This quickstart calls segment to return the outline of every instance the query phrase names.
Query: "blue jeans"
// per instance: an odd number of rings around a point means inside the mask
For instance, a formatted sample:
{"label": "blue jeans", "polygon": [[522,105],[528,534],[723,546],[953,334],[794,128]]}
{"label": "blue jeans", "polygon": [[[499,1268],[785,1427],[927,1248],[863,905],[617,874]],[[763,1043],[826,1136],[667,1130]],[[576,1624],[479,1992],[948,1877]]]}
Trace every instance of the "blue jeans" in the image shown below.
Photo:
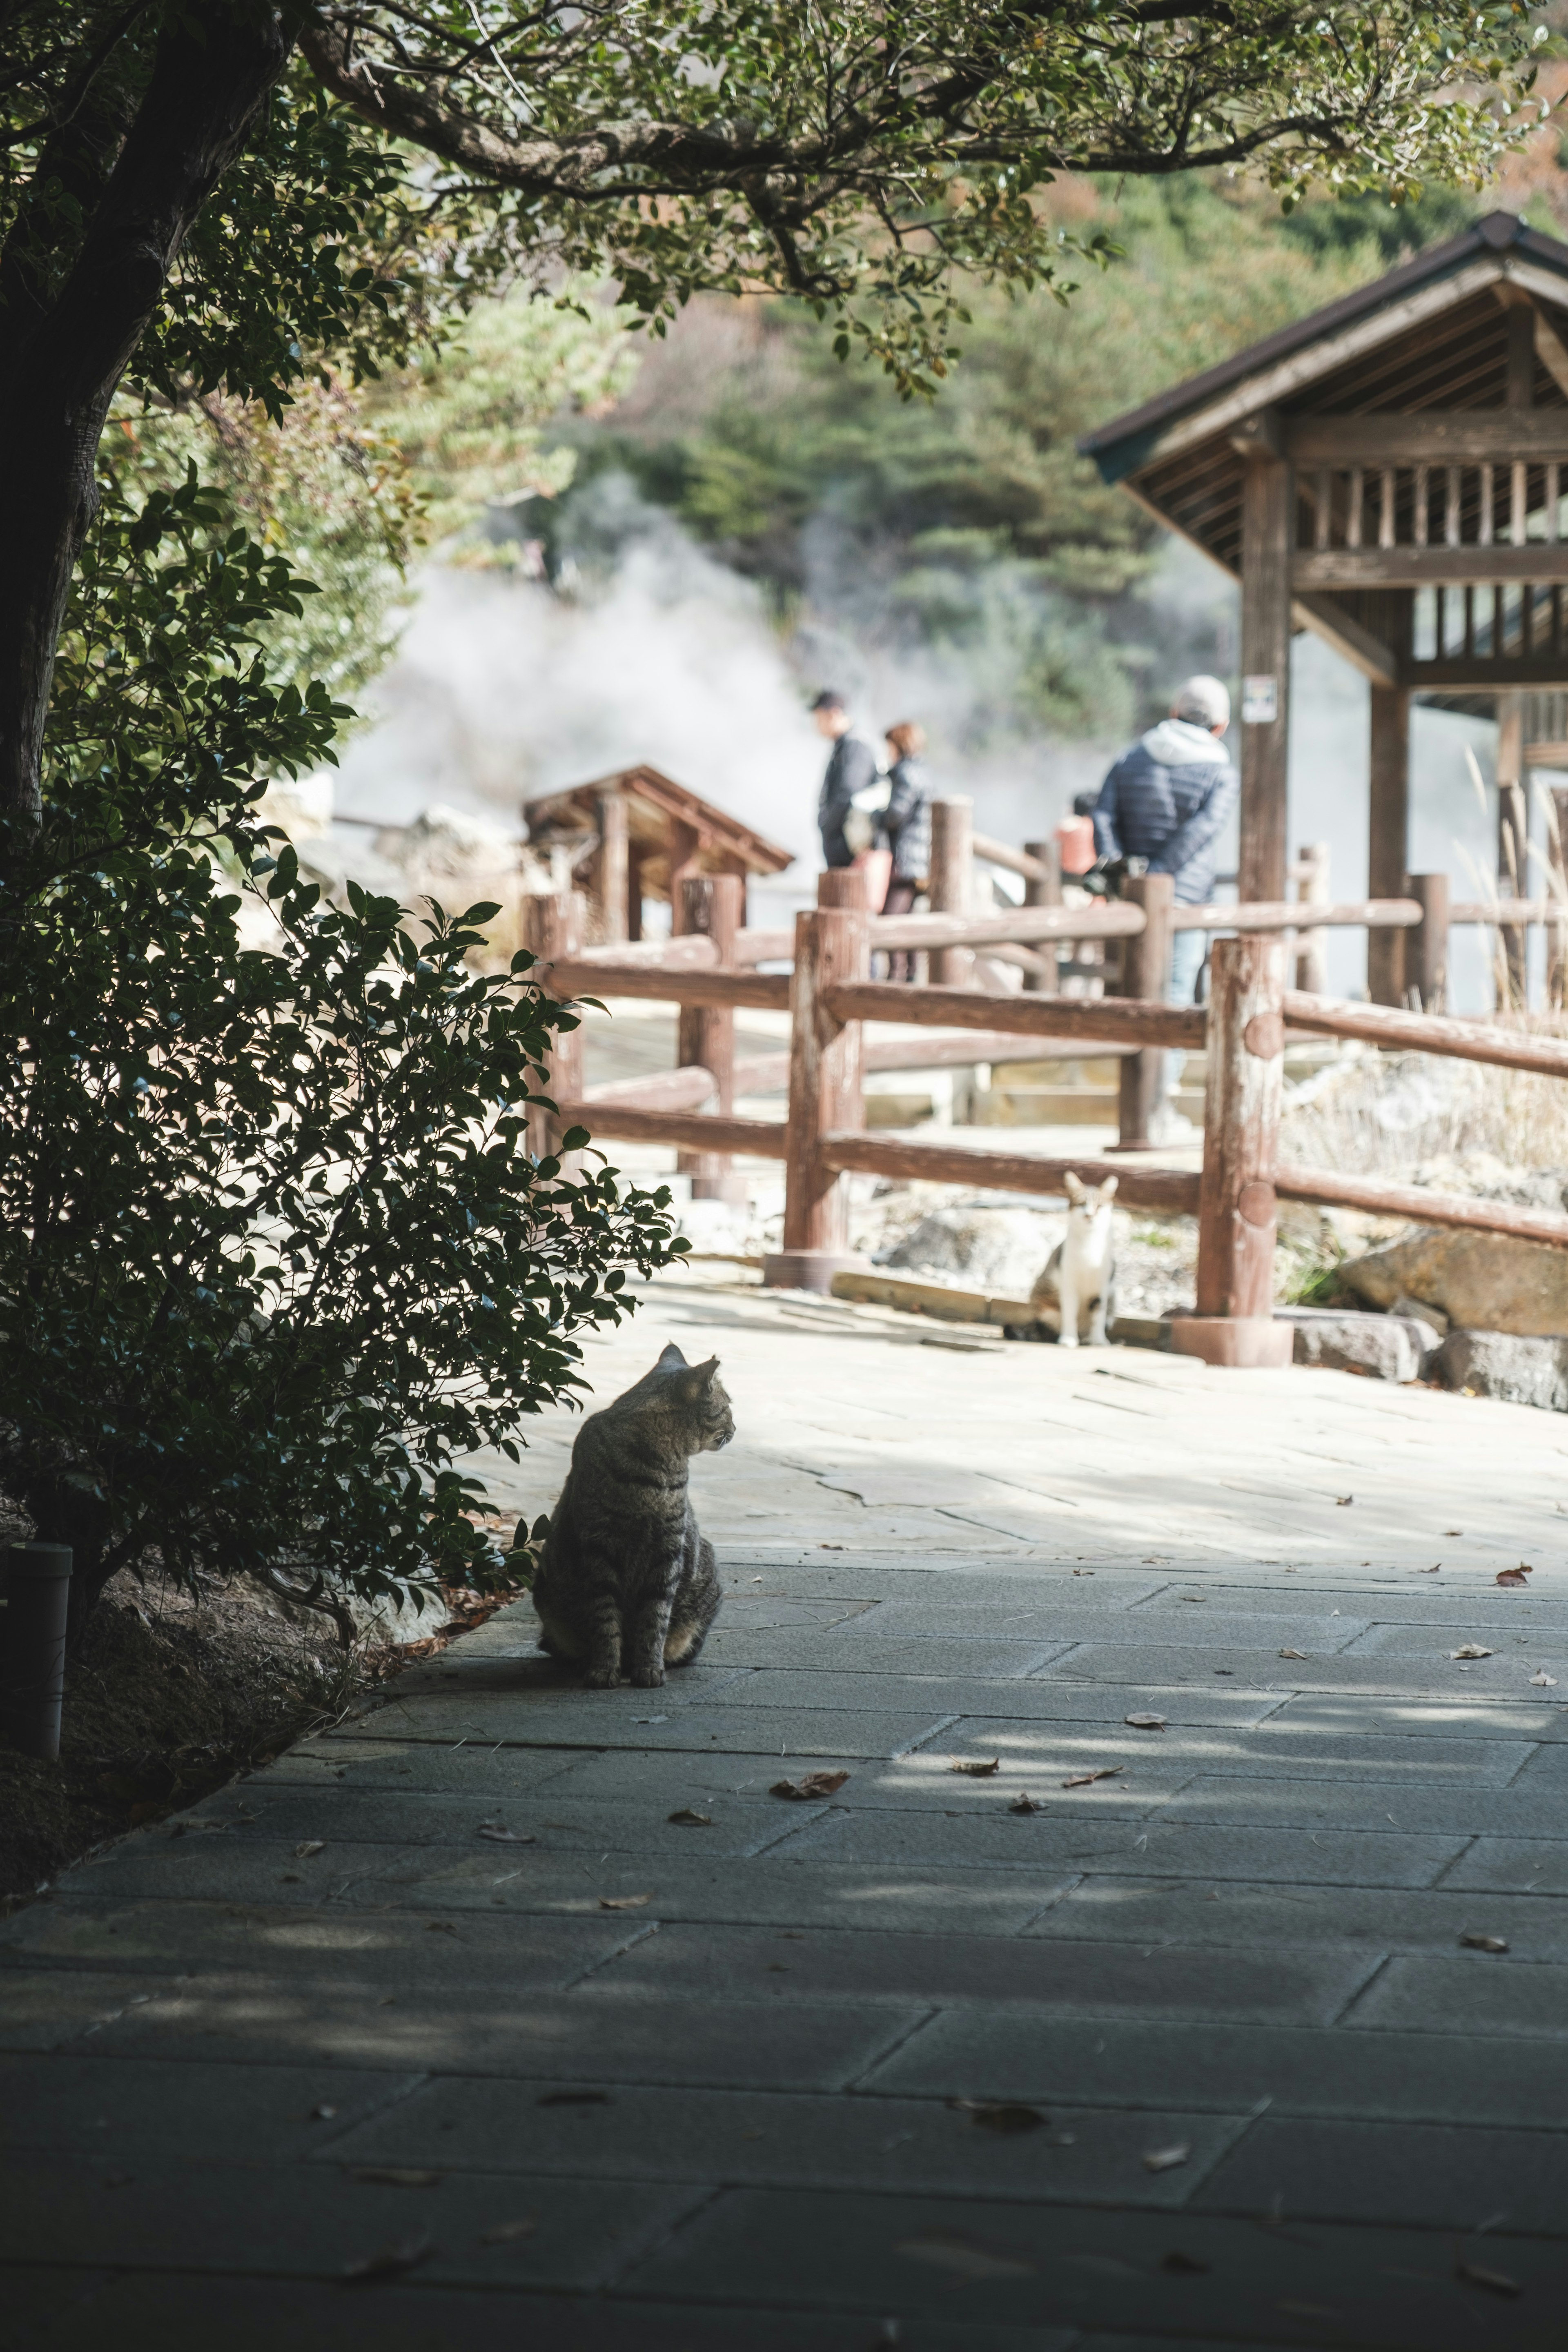
{"label": "blue jeans", "polygon": [[[1207,934],[1200,929],[1178,931],[1173,935],[1170,971],[1166,992],[1167,1002],[1183,1006],[1194,1003],[1195,987],[1207,946]],[[1163,1105],[1170,1103],[1181,1082],[1186,1060],[1184,1053],[1169,1050],[1164,1054],[1158,1097]]]}

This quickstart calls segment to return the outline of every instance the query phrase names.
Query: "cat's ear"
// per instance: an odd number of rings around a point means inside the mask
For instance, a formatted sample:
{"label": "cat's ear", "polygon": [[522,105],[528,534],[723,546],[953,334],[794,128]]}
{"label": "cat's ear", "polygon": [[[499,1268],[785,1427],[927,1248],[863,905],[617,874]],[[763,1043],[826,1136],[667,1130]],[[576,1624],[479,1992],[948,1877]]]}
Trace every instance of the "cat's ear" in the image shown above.
{"label": "cat's ear", "polygon": [[1068,1198],[1074,1204],[1081,1204],[1087,1196],[1085,1187],[1081,1180],[1074,1171],[1068,1171],[1064,1179],[1064,1188]]}
{"label": "cat's ear", "polygon": [[701,1374],[704,1388],[710,1391],[716,1381],[721,1360],[715,1356],[695,1369]]}
{"label": "cat's ear", "polygon": [[1119,1177],[1113,1173],[1101,1183],[1099,1193],[1100,1200],[1102,1204],[1110,1202],[1117,1192],[1119,1182]]}
{"label": "cat's ear", "polygon": [[662,1351],[656,1369],[661,1371],[671,1371],[687,1368],[687,1360],[679,1347],[673,1343],[668,1343]]}

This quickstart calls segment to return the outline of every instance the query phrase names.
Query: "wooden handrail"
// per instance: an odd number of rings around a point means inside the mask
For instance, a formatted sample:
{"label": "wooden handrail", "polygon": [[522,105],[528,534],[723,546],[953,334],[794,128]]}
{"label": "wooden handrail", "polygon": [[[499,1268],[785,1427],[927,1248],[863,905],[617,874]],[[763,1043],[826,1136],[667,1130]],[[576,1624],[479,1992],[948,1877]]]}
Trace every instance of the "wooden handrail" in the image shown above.
{"label": "wooden handrail", "polygon": [[1058,879],[1051,866],[1028,853],[977,833],[971,837],[971,849],[973,856],[1027,880],[1048,883]]}
{"label": "wooden handrail", "polygon": [[538,976],[554,995],[565,999],[605,994],[691,1004],[728,1005],[756,1010],[788,1011],[791,984],[789,975],[679,967],[653,967],[608,960],[590,961],[575,957],[539,966]]}
{"label": "wooden handrail", "polygon": [[1069,1171],[1091,1185],[1116,1176],[1120,1199],[1130,1206],[1196,1214],[1201,1178],[1195,1173],[1089,1158],[1048,1159],[1016,1153],[839,1131],[823,1137],[820,1149],[824,1163],[832,1169],[918,1181],[973,1184],[989,1189],[1058,1193]]}
{"label": "wooden handrail", "polygon": [[1175,906],[1173,910],[1173,928],[1177,930],[1205,930],[1244,933],[1333,927],[1364,927],[1370,929],[1409,929],[1422,922],[1422,908],[1411,898],[1317,905],[1307,902],[1257,902],[1231,905]]}
{"label": "wooden handrail", "polygon": [[1493,901],[1451,902],[1447,917],[1450,924],[1511,926],[1550,922],[1568,922],[1568,902],[1553,898],[1538,900],[1510,898]]}
{"label": "wooden handrail", "polygon": [[698,1108],[716,1092],[717,1083],[713,1073],[700,1065],[685,1065],[668,1071],[647,1073],[638,1076],[595,1085],[586,1089],[582,1100],[597,1108],[616,1106],[677,1111]]}
{"label": "wooden handrail", "polygon": [[1202,1011],[1131,999],[1081,1000],[1018,995],[1006,992],[914,986],[897,983],[856,982],[837,983],[825,992],[825,1001],[835,1020],[913,1023],[990,1029],[1016,1035],[1092,1039],[1138,1047],[1203,1048],[1206,1036],[1206,1017]]}
{"label": "wooden handrail", "polygon": [[1283,999],[1285,1017],[1292,1028],[1321,1034],[1357,1038],[1392,1049],[1415,1050],[1568,1078],[1568,1040],[1522,1036],[1508,1030],[1454,1017],[1405,1013],[1400,1010],[1287,991]]}
{"label": "wooden handrail", "polygon": [[581,1124],[593,1137],[665,1143],[686,1149],[783,1159],[787,1151],[784,1122],[710,1116],[587,1099],[559,1105],[559,1122],[566,1128]]}
{"label": "wooden handrail", "polygon": [[1123,901],[1108,901],[1081,908],[1057,906],[1019,908],[1009,913],[988,916],[914,915],[870,919],[868,936],[872,949],[927,949],[1005,942],[1029,944],[1044,941],[1123,937],[1142,931],[1144,919],[1141,909]]}
{"label": "wooden handrail", "polygon": [[1287,1161],[1276,1169],[1275,1190],[1285,1198],[1415,1220],[1423,1223],[1489,1232],[1568,1250],[1568,1218],[1551,1218],[1509,1205],[1369,1179],[1350,1177]]}

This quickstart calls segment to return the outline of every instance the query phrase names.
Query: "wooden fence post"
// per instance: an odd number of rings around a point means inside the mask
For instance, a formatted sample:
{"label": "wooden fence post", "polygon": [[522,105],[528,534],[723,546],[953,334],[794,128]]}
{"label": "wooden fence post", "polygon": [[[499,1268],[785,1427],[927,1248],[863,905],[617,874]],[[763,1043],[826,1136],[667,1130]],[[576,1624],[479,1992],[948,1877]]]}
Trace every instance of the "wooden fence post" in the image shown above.
{"label": "wooden fence post", "polygon": [[[1026,907],[1058,906],[1062,903],[1060,856],[1059,844],[1054,839],[1024,844],[1026,854],[1048,869],[1047,876],[1027,877],[1025,882],[1024,903]],[[1022,984],[1026,992],[1053,994],[1059,993],[1056,944],[1047,941],[1041,945],[1046,968],[1040,972],[1026,971]]]}
{"label": "wooden fence post", "polygon": [[[733,1110],[734,1013],[732,1006],[683,1006],[678,1024],[677,1067],[701,1066],[714,1077],[716,1115],[730,1117]],[[679,933],[710,936],[716,950],[718,970],[733,969],[735,935],[743,917],[744,880],[733,875],[689,877],[679,884]],[[692,1200],[708,1199],[743,1204],[747,1198],[746,1182],[727,1154],[682,1151],[678,1155],[677,1171],[690,1176]]]}
{"label": "wooden fence post", "polygon": [[628,837],[626,803],[620,790],[610,790],[600,794],[598,806],[600,842],[596,858],[596,927],[600,940],[606,944],[620,944],[628,938]]}
{"label": "wooden fence post", "polygon": [[[1529,891],[1528,848],[1529,819],[1524,727],[1524,695],[1511,690],[1497,696],[1498,732],[1496,776],[1498,790],[1498,894],[1502,898],[1525,897]],[[1528,1002],[1527,930],[1521,924],[1500,928],[1497,939],[1499,1010],[1526,1008]]]}
{"label": "wooden fence post", "polygon": [[[1331,897],[1331,851],[1329,843],[1304,845],[1297,854],[1297,897],[1303,905],[1327,905]],[[1295,965],[1295,987],[1308,992],[1324,994],[1327,985],[1326,961],[1327,934],[1321,929],[1303,929],[1296,935]]]}
{"label": "wooden fence post", "polygon": [[[973,801],[965,796],[931,801],[929,904],[933,914],[970,915],[973,909]],[[931,951],[931,978],[933,985],[965,986],[972,984],[973,952],[966,948],[947,948]]]}
{"label": "wooden fence post", "polygon": [[[579,955],[584,941],[587,903],[582,893],[569,892],[558,896],[531,896],[526,902],[525,944],[546,969],[536,974],[542,987],[551,989],[549,965]],[[547,1091],[555,1103],[580,1101],[584,1088],[581,1027],[566,1032],[554,1032],[555,1043],[547,1058]],[[529,1146],[538,1158],[556,1153],[563,1124],[543,1108],[531,1108],[529,1115]]]}
{"label": "wooden fence post", "polygon": [[827,1291],[836,1272],[863,1265],[847,1247],[847,1180],[822,1165],[819,1139],[829,1132],[857,1130],[864,1125],[861,1023],[839,1024],[821,1003],[823,990],[842,982],[866,979],[868,971],[868,925],[863,874],[843,868],[819,876],[819,908],[796,917],[794,971],[791,985],[791,1045],[786,1141],[784,1247],[763,1257],[763,1286]]}
{"label": "wooden fence post", "polygon": [[1414,992],[1419,1012],[1441,1013],[1447,1003],[1449,920],[1449,878],[1445,872],[1407,877],[1407,894],[1420,904],[1423,911],[1421,924],[1406,933],[1405,971],[1407,994]]}
{"label": "wooden fence post", "polygon": [[1279,935],[1253,934],[1216,940],[1211,953],[1204,1159],[1201,1182],[1195,1316],[1172,1319],[1172,1348],[1215,1365],[1277,1368],[1292,1360],[1293,1326],[1272,1318],[1277,1204],[1274,1182],[1282,1087],[1285,946]]}
{"label": "wooden fence post", "polygon": [[[1148,874],[1127,880],[1123,895],[1144,910],[1145,929],[1125,940],[1123,992],[1129,998],[1164,1003],[1169,981],[1173,931],[1173,877]],[[1150,1123],[1162,1097],[1165,1054],[1160,1049],[1143,1048],[1122,1058],[1119,1075],[1119,1141],[1113,1149],[1123,1151],[1151,1149]]]}

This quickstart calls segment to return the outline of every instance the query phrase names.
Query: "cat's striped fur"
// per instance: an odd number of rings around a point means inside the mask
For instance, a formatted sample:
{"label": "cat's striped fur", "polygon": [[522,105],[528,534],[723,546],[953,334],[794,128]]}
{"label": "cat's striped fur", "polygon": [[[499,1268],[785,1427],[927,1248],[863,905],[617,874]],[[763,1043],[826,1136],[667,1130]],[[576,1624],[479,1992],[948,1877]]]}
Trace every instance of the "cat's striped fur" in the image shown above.
{"label": "cat's striped fur", "polygon": [[693,1663],[720,1605],[721,1591],[712,1547],[699,1529],[687,1486],[690,1456],[725,1445],[735,1433],[729,1399],[718,1378],[718,1359],[689,1368],[679,1349],[670,1344],[649,1373],[611,1404],[587,1419],[574,1442],[571,1469],[552,1517],[531,1596],[542,1622],[541,1646],[580,1667],[589,1687],[609,1687],[624,1674],[636,1686],[654,1687],[663,1684],[666,1665]]}

